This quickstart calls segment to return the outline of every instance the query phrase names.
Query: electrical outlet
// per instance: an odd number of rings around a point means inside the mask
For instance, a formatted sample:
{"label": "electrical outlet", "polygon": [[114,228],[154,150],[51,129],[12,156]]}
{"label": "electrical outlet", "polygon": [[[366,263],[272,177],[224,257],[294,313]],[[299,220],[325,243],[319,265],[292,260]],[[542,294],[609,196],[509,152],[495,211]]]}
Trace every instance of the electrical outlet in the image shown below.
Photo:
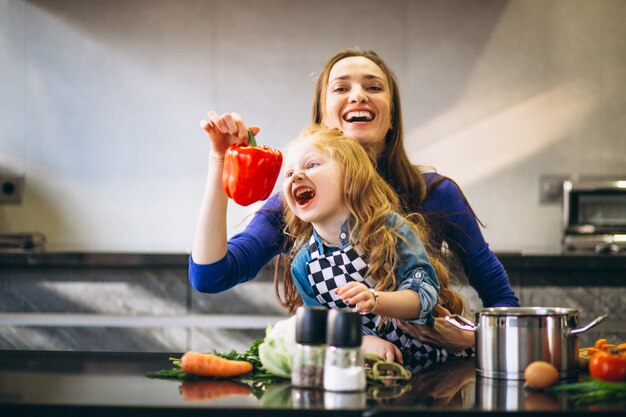
{"label": "electrical outlet", "polygon": [[570,179],[570,176],[560,175],[541,175],[539,179],[539,184],[540,188],[539,192],[540,200],[539,198],[541,204],[556,204],[562,202],[563,194],[563,182]]}
{"label": "electrical outlet", "polygon": [[23,195],[24,183],[24,177],[14,176],[0,176],[0,204],[21,204]]}

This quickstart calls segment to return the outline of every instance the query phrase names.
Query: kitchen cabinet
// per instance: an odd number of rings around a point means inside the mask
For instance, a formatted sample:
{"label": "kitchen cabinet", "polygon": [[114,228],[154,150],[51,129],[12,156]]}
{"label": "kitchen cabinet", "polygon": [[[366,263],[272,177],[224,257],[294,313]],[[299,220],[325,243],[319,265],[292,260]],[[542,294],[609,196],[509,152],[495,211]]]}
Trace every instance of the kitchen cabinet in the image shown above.
{"label": "kitchen cabinet", "polygon": [[[263,337],[266,325],[286,317],[286,311],[276,303],[273,286],[273,262],[263,268],[256,279],[219,294],[202,294],[193,290],[187,282],[187,254],[89,253],[15,251],[0,253],[0,345],[0,349],[19,349],[153,352],[195,350],[207,351],[244,350],[257,338]],[[626,340],[626,255],[543,254],[496,253],[507,271],[512,286],[524,306],[570,307],[582,310],[580,323],[585,323],[602,314],[610,314],[604,323],[579,337],[582,346],[587,346],[601,336],[616,342]]]}

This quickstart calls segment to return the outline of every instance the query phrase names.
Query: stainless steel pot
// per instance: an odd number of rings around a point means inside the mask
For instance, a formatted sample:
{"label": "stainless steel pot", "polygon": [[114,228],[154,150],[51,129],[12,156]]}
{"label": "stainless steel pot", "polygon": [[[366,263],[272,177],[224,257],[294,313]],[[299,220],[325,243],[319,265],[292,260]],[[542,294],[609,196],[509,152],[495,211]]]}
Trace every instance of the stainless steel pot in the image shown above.
{"label": "stainless steel pot", "polygon": [[462,330],[476,332],[476,362],[477,374],[482,377],[517,380],[523,379],[524,371],[528,364],[540,360],[552,363],[558,369],[560,378],[570,378],[578,372],[578,358],[579,346],[577,335],[586,331],[603,321],[607,315],[598,317],[583,327],[578,327],[579,310],[566,308],[528,307],[496,307],[480,309],[476,312],[476,324],[458,315],[452,315],[445,318],[449,323]]}

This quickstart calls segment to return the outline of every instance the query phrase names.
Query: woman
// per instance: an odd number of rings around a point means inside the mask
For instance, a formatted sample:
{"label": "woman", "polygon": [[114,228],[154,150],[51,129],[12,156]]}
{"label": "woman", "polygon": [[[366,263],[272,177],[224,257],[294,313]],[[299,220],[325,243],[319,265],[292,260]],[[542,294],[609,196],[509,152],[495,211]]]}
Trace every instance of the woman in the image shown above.
{"label": "woman", "polygon": [[[476,290],[485,306],[518,306],[519,302],[510,286],[504,269],[484,240],[475,217],[461,191],[452,180],[433,173],[423,174],[410,163],[404,149],[402,117],[399,93],[395,76],[380,57],[373,52],[350,49],[336,53],[327,63],[318,78],[314,94],[312,122],[336,128],[377,150],[377,169],[400,197],[402,210],[406,212],[418,212],[425,216],[434,230],[432,245],[440,247],[445,243],[461,264],[471,284]],[[235,235],[227,243],[226,222],[227,198],[220,187],[224,153],[229,144],[247,142],[247,128],[241,116],[235,113],[218,114],[212,111],[201,123],[211,142],[210,160],[208,178],[190,259],[189,276],[191,284],[199,291],[213,293],[223,291],[255,277],[260,269],[275,256],[288,250],[283,244],[282,204],[278,195],[271,197],[242,233]],[[474,333],[460,331],[446,322],[444,317],[449,313],[444,306],[437,306],[434,326],[408,326],[404,330],[422,342],[459,352],[474,345]],[[390,359],[399,357],[399,353],[393,345],[381,339],[364,338],[364,349]],[[250,125],[250,129],[255,135],[261,129]]]}

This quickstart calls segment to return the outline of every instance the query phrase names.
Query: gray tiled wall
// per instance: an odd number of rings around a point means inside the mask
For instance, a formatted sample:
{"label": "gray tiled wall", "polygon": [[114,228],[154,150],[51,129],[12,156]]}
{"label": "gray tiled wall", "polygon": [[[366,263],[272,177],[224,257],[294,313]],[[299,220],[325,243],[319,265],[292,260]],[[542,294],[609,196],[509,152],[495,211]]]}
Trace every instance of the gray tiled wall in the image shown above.
{"label": "gray tiled wall", "polygon": [[[476,0],[472,1],[362,0],[235,0],[32,1],[0,0],[0,110],[0,170],[26,178],[22,205],[0,205],[0,232],[40,231],[48,235],[48,248],[88,251],[183,251],[189,248],[205,183],[209,144],[197,123],[210,111],[240,113],[246,122],[261,126],[261,142],[281,149],[309,123],[314,79],[327,59],[337,50],[354,46],[377,51],[396,73],[401,90],[406,149],[413,163],[432,167],[456,180],[485,225],[485,239],[497,250],[542,250],[559,248],[562,233],[560,205],[539,203],[540,176],[624,175],[624,121],[626,26],[626,2],[617,0]],[[229,233],[235,233],[255,208],[229,204]]]}
{"label": "gray tiled wall", "polygon": [[522,304],[528,306],[564,306],[579,309],[581,313],[579,326],[585,325],[600,315],[608,314],[607,318],[599,325],[578,336],[581,347],[592,346],[598,338],[605,338],[613,343],[621,343],[626,341],[626,326],[624,322],[626,315],[626,307],[624,303],[626,296],[626,288],[613,286],[595,286],[591,285],[581,286],[530,286],[521,288],[519,294]]}

